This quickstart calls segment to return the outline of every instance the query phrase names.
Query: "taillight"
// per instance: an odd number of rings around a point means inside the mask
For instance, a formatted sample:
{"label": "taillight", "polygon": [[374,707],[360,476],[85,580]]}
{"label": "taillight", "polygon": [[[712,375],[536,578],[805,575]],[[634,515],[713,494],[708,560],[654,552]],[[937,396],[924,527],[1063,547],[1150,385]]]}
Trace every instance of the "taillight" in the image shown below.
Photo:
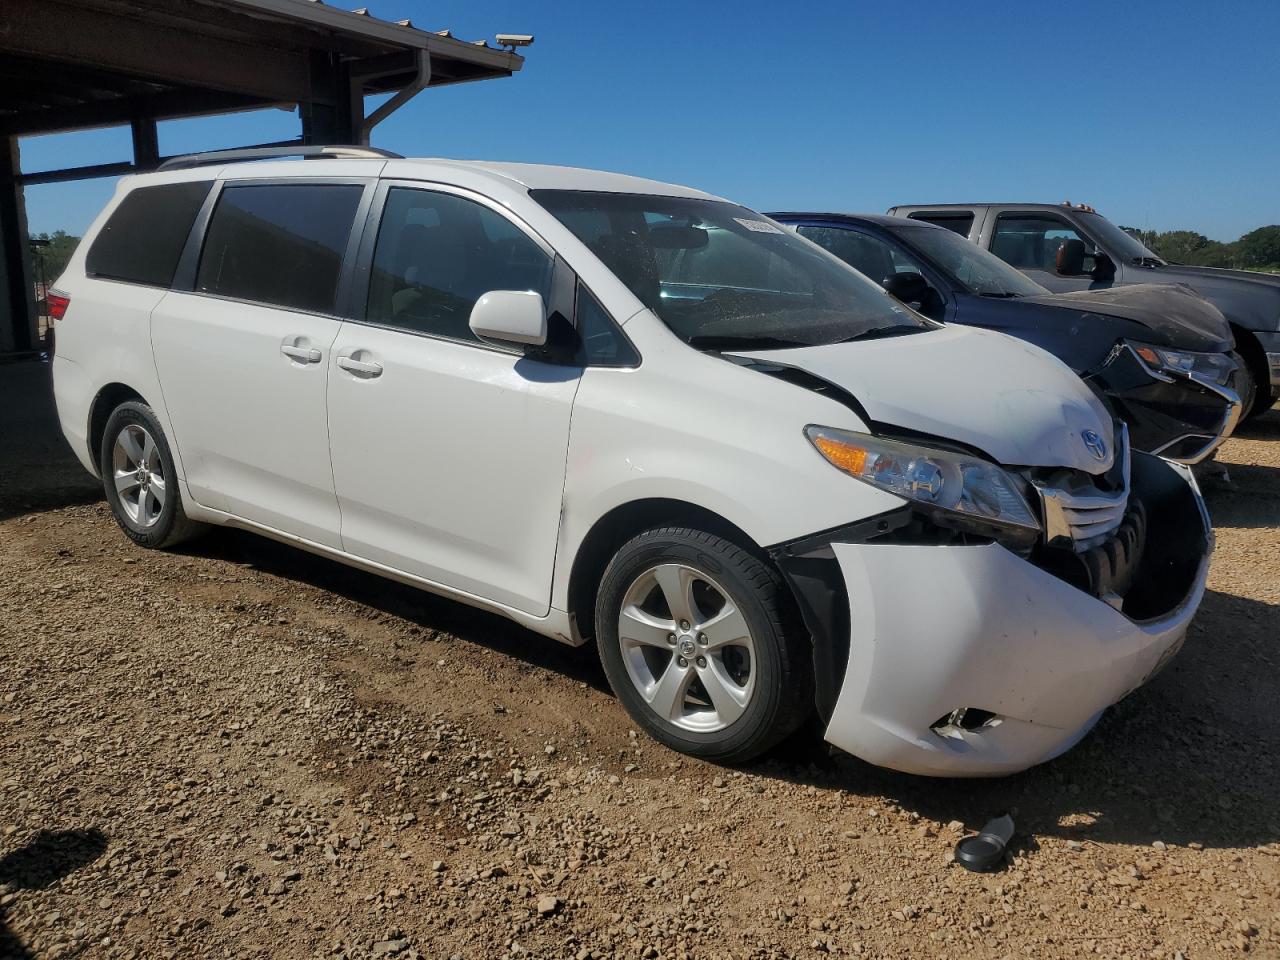
{"label": "taillight", "polygon": [[70,297],[64,294],[51,290],[46,294],[46,303],[47,315],[54,321],[61,320],[64,316],[70,304]]}

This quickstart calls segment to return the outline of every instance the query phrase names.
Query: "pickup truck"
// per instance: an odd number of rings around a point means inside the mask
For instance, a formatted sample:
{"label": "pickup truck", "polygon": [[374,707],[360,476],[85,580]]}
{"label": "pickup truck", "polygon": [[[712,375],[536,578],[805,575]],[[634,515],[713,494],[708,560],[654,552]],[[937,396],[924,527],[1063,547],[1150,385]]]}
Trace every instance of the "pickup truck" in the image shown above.
{"label": "pickup truck", "polygon": [[1280,393],[1280,276],[1247,271],[1180,265],[1167,262],[1089,206],[1081,204],[981,203],[969,204],[900,205],[889,208],[888,215],[923,221],[947,228],[977,243],[1054,292],[1103,289],[1128,284],[1185,284],[1215,305],[1227,317],[1245,368],[1237,375],[1237,392],[1247,405],[1242,417],[1258,416],[1270,409]]}

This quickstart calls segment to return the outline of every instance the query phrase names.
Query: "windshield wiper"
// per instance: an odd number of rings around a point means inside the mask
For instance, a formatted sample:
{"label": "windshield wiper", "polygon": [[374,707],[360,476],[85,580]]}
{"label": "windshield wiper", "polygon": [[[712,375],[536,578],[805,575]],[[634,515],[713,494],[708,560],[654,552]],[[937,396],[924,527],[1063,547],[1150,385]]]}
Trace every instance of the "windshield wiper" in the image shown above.
{"label": "windshield wiper", "polygon": [[1022,295],[1021,294],[1005,291],[1000,292],[984,292],[979,294],[979,296],[987,298],[1003,299],[1016,298]]}
{"label": "windshield wiper", "polygon": [[871,339],[899,336],[923,332],[930,328],[912,324],[895,324],[871,328],[849,337],[831,342],[835,344],[842,344]]}
{"label": "windshield wiper", "polygon": [[1158,267],[1166,265],[1166,262],[1156,257],[1140,256],[1131,258],[1131,262],[1135,265],[1153,267]]}
{"label": "windshield wiper", "polygon": [[688,338],[686,342],[694,348],[715,350],[726,349],[756,348],[761,349],[780,349],[811,346],[814,344],[771,336],[728,335],[695,335]]}

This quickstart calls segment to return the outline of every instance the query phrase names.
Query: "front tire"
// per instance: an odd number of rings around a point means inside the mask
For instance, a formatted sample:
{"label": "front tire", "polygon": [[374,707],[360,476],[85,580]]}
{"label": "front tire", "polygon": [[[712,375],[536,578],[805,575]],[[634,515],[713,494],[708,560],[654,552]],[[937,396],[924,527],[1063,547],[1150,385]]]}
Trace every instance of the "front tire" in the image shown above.
{"label": "front tire", "polygon": [[202,532],[206,526],[188,518],[183,508],[174,460],[162,428],[150,407],[139,401],[129,401],[118,406],[109,418],[104,431],[99,460],[105,495],[117,522],[128,537],[141,546],[154,549],[171,547]]}
{"label": "front tire", "polygon": [[792,615],[786,588],[777,572],[758,557],[722,537],[687,527],[648,530],[623,544],[605,570],[598,593],[594,624],[602,661],[613,690],[633,719],[658,741],[680,752],[716,762],[741,763],[756,757],[794,731],[811,710],[813,677],[807,641]]}
{"label": "front tire", "polygon": [[1259,387],[1251,365],[1246,358],[1239,353],[1232,352],[1231,357],[1238,363],[1234,379],[1234,387],[1241,402],[1241,415],[1239,419],[1242,422],[1265,411],[1268,406],[1259,395]]}

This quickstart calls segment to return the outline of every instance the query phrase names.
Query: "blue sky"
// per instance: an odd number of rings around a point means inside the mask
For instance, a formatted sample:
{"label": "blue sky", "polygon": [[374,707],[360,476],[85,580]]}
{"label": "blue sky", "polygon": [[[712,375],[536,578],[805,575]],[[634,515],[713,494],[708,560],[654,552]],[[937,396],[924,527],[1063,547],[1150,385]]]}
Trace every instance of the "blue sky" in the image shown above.
{"label": "blue sky", "polygon": [[[1224,241],[1262,224],[1280,223],[1279,2],[1026,3],[884,2],[685,2],[366,0],[373,14],[478,40],[502,32],[535,34],[524,70],[513,78],[426,91],[374,131],[373,144],[410,155],[535,161],[604,168],[693,185],[756,207],[881,211],[895,203],[983,200],[1086,201],[1117,222],[1156,229],[1190,228]],[[162,124],[160,151],[174,153],[292,137],[298,130],[297,114],[271,112]],[[29,187],[28,214],[31,231],[83,230],[114,188],[112,180]],[[110,130],[23,140],[23,168],[30,171],[129,158],[128,131]]]}

